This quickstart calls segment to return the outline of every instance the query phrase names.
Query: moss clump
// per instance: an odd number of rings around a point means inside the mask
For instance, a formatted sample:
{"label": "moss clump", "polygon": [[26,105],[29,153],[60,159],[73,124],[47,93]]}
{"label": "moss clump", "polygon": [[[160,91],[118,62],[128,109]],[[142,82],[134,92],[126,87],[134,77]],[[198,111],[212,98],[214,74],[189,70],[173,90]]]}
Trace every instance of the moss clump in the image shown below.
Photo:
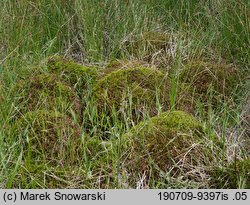
{"label": "moss clump", "polygon": [[237,83],[239,83],[239,76],[236,69],[229,65],[220,64],[204,62],[198,61],[199,62],[194,62],[187,65],[184,69],[181,74],[181,81],[188,84],[193,88],[194,88],[196,93],[203,96],[206,96],[210,87],[214,90],[219,94],[221,94],[224,96],[229,96],[232,91],[236,88]]}
{"label": "moss clump", "polygon": [[41,163],[44,161],[57,165],[57,164],[72,163],[77,159],[77,149],[80,144],[80,128],[72,119],[65,115],[52,111],[48,112],[39,110],[41,111],[35,111],[29,112],[22,116],[15,124],[18,135],[20,135],[22,144],[24,151],[24,156],[27,160],[31,160],[35,163],[36,162]]}
{"label": "moss clump", "polygon": [[74,91],[68,84],[64,82],[59,80],[58,76],[51,74],[40,74],[40,75],[29,77],[28,79],[20,81],[17,85],[17,89],[15,89],[15,92],[21,92],[20,98],[18,102],[21,112],[25,112],[34,110],[38,109],[43,110],[50,110],[69,111],[70,109],[74,110],[78,114],[80,114],[80,106],[79,99]]}
{"label": "moss clump", "polygon": [[73,60],[69,60],[59,56],[54,56],[49,58],[47,66],[50,73],[51,72],[60,75],[62,78],[70,84],[74,86],[76,86],[80,89],[86,88],[87,85],[92,84],[93,80],[94,82],[98,75],[97,69],[95,67],[83,66],[74,62]]}
{"label": "moss clump", "polygon": [[154,117],[145,122],[141,122],[121,138],[127,143],[125,151],[124,160],[125,158],[124,167],[130,175],[132,175],[128,177],[135,180],[131,182],[135,185],[137,179],[139,181],[139,176],[145,175],[148,183],[151,181],[160,181],[161,174],[164,173],[177,178],[181,176],[185,179],[191,179],[195,181],[201,181],[201,175],[204,174],[203,170],[206,159],[204,151],[204,131],[201,123],[196,120],[193,116],[181,111],[176,111],[172,112],[166,112],[156,117]]}
{"label": "moss clump", "polygon": [[117,70],[105,76],[98,81],[94,87],[94,93],[98,101],[99,108],[106,106],[107,110],[116,109],[114,110],[119,111],[121,107],[128,107],[132,112],[136,110],[139,111],[143,111],[146,107],[153,114],[155,114],[157,110],[157,101],[166,108],[167,107],[168,95],[169,90],[168,87],[168,83],[165,75],[161,72],[157,70],[148,68],[129,68],[125,69]]}

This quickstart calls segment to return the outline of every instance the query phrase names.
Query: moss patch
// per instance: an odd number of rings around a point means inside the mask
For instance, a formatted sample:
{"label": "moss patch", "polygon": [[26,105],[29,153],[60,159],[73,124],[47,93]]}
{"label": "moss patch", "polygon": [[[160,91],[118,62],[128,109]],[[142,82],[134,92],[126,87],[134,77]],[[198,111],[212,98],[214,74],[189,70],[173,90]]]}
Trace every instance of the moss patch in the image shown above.
{"label": "moss patch", "polygon": [[73,60],[69,60],[59,56],[54,56],[49,58],[47,66],[49,71],[50,72],[55,73],[59,75],[66,81],[71,84],[71,85],[76,86],[80,89],[84,89],[87,85],[92,84],[93,80],[94,82],[98,75],[97,69],[95,67],[85,66],[79,64],[74,62]]}
{"label": "moss patch", "polygon": [[20,118],[15,124],[18,135],[20,135],[22,144],[24,150],[24,154],[25,160],[32,161],[32,163],[36,163],[48,162],[55,165],[67,163],[67,164],[72,163],[77,159],[77,149],[80,145],[80,128],[72,119],[65,115],[52,111],[48,112],[40,111],[33,111],[27,113]]}
{"label": "moss patch", "polygon": [[79,116],[81,111],[80,107],[80,103],[79,99],[74,91],[68,84],[64,82],[59,80],[59,79],[56,75],[48,74],[41,74],[41,75],[30,77],[17,83],[17,89],[15,89],[15,92],[21,92],[20,98],[18,102],[21,112],[25,112],[38,109],[41,110],[51,110],[68,111],[71,109],[75,111]]}
{"label": "moss patch", "polygon": [[158,98],[160,104],[161,102],[165,109],[168,105],[168,83],[165,75],[161,72],[157,70],[148,68],[126,68],[128,69],[123,69],[112,72],[99,80],[96,84],[94,88],[94,93],[98,101],[99,108],[106,106],[108,110],[112,111],[113,107],[117,112],[125,104],[130,110],[135,111],[135,109],[143,111],[145,108],[149,108],[151,114],[155,114],[157,110],[156,102]]}
{"label": "moss patch", "polygon": [[[167,173],[174,177],[178,178],[179,176],[183,176],[183,179],[191,179],[195,181],[202,181],[202,175],[204,175],[203,168],[206,161],[204,150],[204,133],[202,125],[193,116],[181,111],[170,112],[162,113],[160,116],[154,117],[145,122],[141,122],[121,138],[127,143],[127,146],[124,157],[124,167],[132,177],[128,177],[139,181],[139,177],[145,175],[145,181],[156,181],[160,179],[162,173]],[[136,181],[131,181],[135,185]]]}

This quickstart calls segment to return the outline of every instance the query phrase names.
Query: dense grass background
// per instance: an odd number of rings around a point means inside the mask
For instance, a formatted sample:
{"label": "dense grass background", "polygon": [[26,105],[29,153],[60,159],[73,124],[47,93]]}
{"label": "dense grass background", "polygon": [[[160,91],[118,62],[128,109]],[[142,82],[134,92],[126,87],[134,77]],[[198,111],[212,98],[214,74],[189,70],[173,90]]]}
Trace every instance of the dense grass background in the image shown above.
{"label": "dense grass background", "polygon": [[[242,112],[249,90],[249,79],[250,51],[250,2],[246,0],[154,0],[100,0],[1,0],[0,8],[0,89],[2,84],[2,97],[0,107],[0,187],[15,187],[15,177],[24,182],[32,169],[29,161],[23,162],[18,139],[10,125],[13,120],[16,109],[15,105],[18,95],[14,96],[10,94],[17,80],[25,78],[35,67],[42,67],[46,70],[46,60],[50,55],[58,54],[70,57],[82,63],[102,66],[113,59],[133,59],[142,60],[143,51],[131,51],[131,37],[139,36],[143,33],[155,31],[167,33],[175,39],[175,58],[170,62],[166,59],[161,59],[160,66],[167,70],[171,70],[176,79],[173,83],[178,87],[178,72],[184,63],[199,60],[203,60],[221,63],[233,64],[242,73],[244,77],[232,96],[237,104],[232,108],[229,104],[224,103],[215,109],[205,113],[204,108],[200,107],[196,114],[205,120],[206,126],[217,133],[223,139],[225,138],[229,161],[235,156],[242,158],[246,151],[241,148],[241,140],[245,130],[240,126],[242,122]],[[84,186],[78,184],[77,180],[84,172],[87,176],[96,165],[91,164],[91,158],[85,157],[76,169],[68,167],[55,176],[53,171],[48,171],[47,176],[54,178],[62,175],[63,183],[70,187],[98,187],[98,177],[93,175],[94,181],[89,180]],[[98,130],[98,122],[96,118],[95,107],[86,95],[86,109],[84,114],[93,125],[93,134]],[[21,184],[25,187],[44,187],[42,177],[34,175],[30,183]],[[111,146],[111,153],[106,161],[112,162],[115,168],[119,154],[119,146]],[[116,177],[116,181],[109,181],[108,173],[104,173],[107,179],[105,187],[126,187],[119,180],[119,176]],[[111,131],[114,135],[123,133],[130,127],[117,123],[116,129]],[[237,187],[245,187],[237,177]],[[154,60],[149,63],[158,65],[159,58]],[[20,171],[20,166],[23,170],[23,175]],[[172,93],[174,99],[175,89]]]}
{"label": "dense grass background", "polygon": [[228,1],[219,0],[207,1],[177,1],[172,0],[164,1],[163,0],[151,1],[147,0],[143,1],[125,1],[90,1],[86,0],[78,1],[55,0],[49,1],[44,0],[40,1],[1,1],[1,33],[2,61],[11,58],[31,62],[55,53],[64,53],[68,55],[80,55],[84,61],[102,61],[111,58],[118,58],[122,56],[131,57],[126,55],[123,42],[127,40],[130,35],[139,34],[142,32],[155,30],[179,34],[192,42],[193,46],[199,48],[206,54],[215,55],[218,59],[223,57],[231,61],[233,60],[248,65],[249,53],[248,44],[249,46],[249,2],[246,0],[236,1],[232,0]]}

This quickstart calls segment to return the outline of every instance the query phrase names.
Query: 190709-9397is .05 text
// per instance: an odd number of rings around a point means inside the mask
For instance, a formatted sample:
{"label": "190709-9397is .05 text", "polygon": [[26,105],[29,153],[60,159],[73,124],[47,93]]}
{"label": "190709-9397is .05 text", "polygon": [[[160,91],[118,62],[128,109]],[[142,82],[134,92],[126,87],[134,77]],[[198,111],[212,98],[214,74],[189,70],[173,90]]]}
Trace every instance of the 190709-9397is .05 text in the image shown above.
{"label": "190709-9397is .05 text", "polygon": [[229,200],[244,201],[248,199],[248,197],[247,192],[243,191],[235,191],[235,193],[233,194],[224,193],[223,191],[200,191],[196,192],[192,191],[172,191],[168,192],[159,192],[158,194],[159,200],[168,200],[173,201],[180,200],[184,201],[189,200],[196,200],[203,201],[201,200],[208,201],[206,200],[215,201],[224,201]]}

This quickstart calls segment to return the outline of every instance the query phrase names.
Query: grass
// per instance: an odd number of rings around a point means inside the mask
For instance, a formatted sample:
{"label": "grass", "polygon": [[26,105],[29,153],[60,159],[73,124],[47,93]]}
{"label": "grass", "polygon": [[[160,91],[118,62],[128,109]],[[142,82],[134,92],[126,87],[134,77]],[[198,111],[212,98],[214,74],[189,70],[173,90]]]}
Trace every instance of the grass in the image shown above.
{"label": "grass", "polygon": [[[53,187],[70,188],[195,188],[203,187],[228,188],[249,188],[249,138],[247,134],[243,115],[244,109],[250,109],[245,104],[249,92],[250,38],[250,1],[219,0],[207,1],[192,0],[188,1],[180,0],[159,0],[155,1],[127,0],[100,1],[96,0],[42,0],[38,1],[24,0],[17,1],[11,0],[2,0],[0,4],[0,187],[7,188],[49,188]],[[81,129],[80,135],[79,154],[74,155],[75,149],[71,148],[67,161],[74,161],[73,165],[69,163],[64,164],[60,158],[51,161],[42,158],[37,161],[27,156],[23,142],[29,138],[29,134],[24,127],[15,128],[16,120],[26,114],[20,112],[19,100],[25,92],[15,92],[16,85],[22,80],[28,81],[30,77],[35,76],[37,72],[48,73],[47,62],[48,58],[54,55],[60,55],[71,58],[86,66],[94,66],[100,71],[114,59],[133,61],[145,61],[148,65],[163,71],[170,79],[170,92],[169,99],[171,110],[178,109],[178,93],[183,89],[192,90],[188,99],[194,101],[195,108],[192,114],[202,122],[208,133],[210,146],[213,151],[217,152],[215,161],[208,166],[205,179],[201,182],[192,182],[179,178],[175,178],[167,172],[161,172],[161,178],[151,178],[150,183],[146,180],[148,176],[142,174],[137,184],[129,184],[128,175],[122,168],[124,152],[123,147],[123,135],[141,121],[147,121],[150,115],[146,110],[141,120],[141,112],[133,114],[132,107],[132,97],[128,95],[128,101],[119,110],[113,109],[111,113],[104,107],[100,113],[92,92],[92,84],[88,85],[85,89],[79,91],[77,86],[72,86],[80,96],[82,108],[82,120],[77,120],[78,116],[71,110],[65,111],[78,125]],[[242,76],[231,93],[224,101],[216,100],[219,94],[211,87],[206,94],[206,101],[202,98],[195,98],[195,89],[182,84],[180,76],[185,66],[197,61],[212,62],[216,64],[233,65]],[[155,39],[146,39],[144,33],[151,33],[164,34],[170,37],[166,44],[159,46],[154,45]],[[158,115],[165,110],[157,99],[156,100]],[[136,39],[140,39],[140,46],[135,46]],[[57,105],[54,110],[59,111],[61,105]],[[46,134],[46,129],[42,131]]]}

